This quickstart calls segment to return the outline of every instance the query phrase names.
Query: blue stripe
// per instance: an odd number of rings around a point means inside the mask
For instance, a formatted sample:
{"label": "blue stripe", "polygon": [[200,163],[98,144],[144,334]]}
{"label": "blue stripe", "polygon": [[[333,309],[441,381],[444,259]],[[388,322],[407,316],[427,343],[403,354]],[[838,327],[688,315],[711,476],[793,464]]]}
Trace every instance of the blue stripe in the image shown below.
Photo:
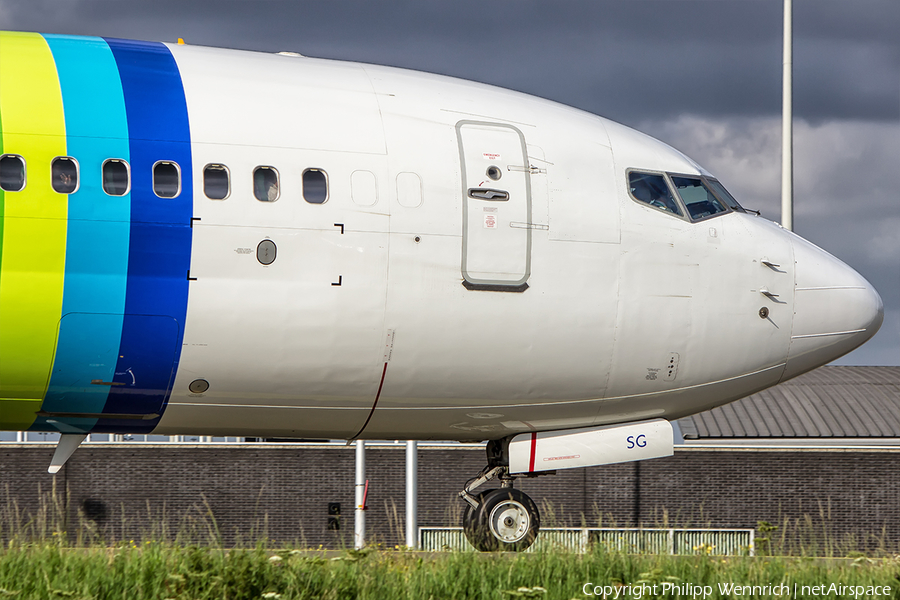
{"label": "blue stripe", "polygon": [[[80,168],[79,189],[68,197],[68,223],[63,308],[55,359],[48,391],[41,409],[50,412],[100,413],[106,404],[109,387],[90,384],[92,380],[111,381],[116,367],[125,309],[131,200],[129,196],[113,197],[102,192],[101,170],[104,160],[111,157],[129,160],[128,130],[123,92],[115,59],[106,42],[100,38],[87,38],[53,35],[45,35],[55,61],[61,88],[66,126],[68,155],[76,158]],[[92,419],[54,419],[57,424],[61,423],[88,431],[97,421]]]}
{"label": "blue stripe", "polygon": [[[120,384],[111,388],[104,412],[112,414],[162,414],[170,392],[181,351],[188,296],[187,272],[190,266],[192,199],[190,132],[185,98],[180,73],[170,52],[164,44],[107,39],[119,69],[125,102],[129,135],[132,179],[130,242],[124,323],[114,381]],[[176,199],[157,198],[152,189],[152,167],[159,160],[174,161],[180,165],[182,172],[182,191]],[[101,419],[94,430],[126,433],[149,433],[159,421]]]}

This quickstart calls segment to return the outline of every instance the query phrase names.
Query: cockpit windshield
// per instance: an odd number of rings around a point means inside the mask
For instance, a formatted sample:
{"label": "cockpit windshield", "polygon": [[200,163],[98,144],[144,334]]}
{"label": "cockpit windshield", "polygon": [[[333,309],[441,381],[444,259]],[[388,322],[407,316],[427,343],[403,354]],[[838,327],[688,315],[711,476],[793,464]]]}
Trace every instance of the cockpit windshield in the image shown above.
{"label": "cockpit windshield", "polygon": [[698,175],[679,175],[661,172],[645,172],[629,169],[627,173],[629,193],[632,198],[638,202],[669,214],[693,221],[697,221],[732,211],[743,213],[747,212],[718,180]]}
{"label": "cockpit windshield", "polygon": [[697,220],[727,211],[726,207],[704,183],[700,178],[680,176],[672,176],[672,181],[692,219]]}
{"label": "cockpit windshield", "polygon": [[653,207],[679,216],[683,216],[681,209],[671,193],[663,175],[659,174],[630,171],[629,176],[629,189],[632,196],[637,200]]}
{"label": "cockpit windshield", "polygon": [[740,212],[746,212],[738,202],[724,187],[720,182],[716,180],[708,179],[707,181],[715,194],[733,210]]}

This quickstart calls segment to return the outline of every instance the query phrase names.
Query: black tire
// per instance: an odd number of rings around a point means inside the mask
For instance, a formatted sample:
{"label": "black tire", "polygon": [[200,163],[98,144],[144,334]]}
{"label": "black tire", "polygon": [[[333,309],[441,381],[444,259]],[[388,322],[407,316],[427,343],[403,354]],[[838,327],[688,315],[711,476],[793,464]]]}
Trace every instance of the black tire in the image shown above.
{"label": "black tire", "polygon": [[513,488],[502,488],[483,492],[477,495],[478,509],[474,509],[468,504],[463,517],[463,526],[466,537],[476,549],[483,552],[502,551],[518,552],[527,549],[536,539],[540,526],[540,517],[538,509],[529,496]]}
{"label": "black tire", "polygon": [[497,542],[490,533],[489,529],[483,525],[482,510],[484,503],[484,497],[488,494],[498,490],[489,490],[479,493],[475,496],[478,503],[478,509],[473,509],[467,501],[466,506],[462,521],[464,533],[470,544],[477,550],[481,552],[489,552],[497,550]]}

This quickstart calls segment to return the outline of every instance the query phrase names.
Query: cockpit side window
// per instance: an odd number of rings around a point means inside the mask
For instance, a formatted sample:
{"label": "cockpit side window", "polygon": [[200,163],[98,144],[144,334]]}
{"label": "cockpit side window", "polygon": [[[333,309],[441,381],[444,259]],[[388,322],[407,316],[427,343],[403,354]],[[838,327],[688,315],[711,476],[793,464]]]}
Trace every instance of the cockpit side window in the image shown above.
{"label": "cockpit side window", "polygon": [[630,194],[635,200],[666,212],[680,216],[684,216],[682,210],[673,196],[664,176],[659,174],[636,171],[630,171],[628,174]]}
{"label": "cockpit side window", "polygon": [[711,179],[706,179],[709,185],[717,196],[721,200],[733,210],[737,212],[747,212],[738,202],[724,187],[719,181]]}
{"label": "cockpit side window", "polygon": [[671,176],[672,181],[690,215],[692,220],[698,220],[728,211],[722,203],[703,182],[700,178],[681,176]]}

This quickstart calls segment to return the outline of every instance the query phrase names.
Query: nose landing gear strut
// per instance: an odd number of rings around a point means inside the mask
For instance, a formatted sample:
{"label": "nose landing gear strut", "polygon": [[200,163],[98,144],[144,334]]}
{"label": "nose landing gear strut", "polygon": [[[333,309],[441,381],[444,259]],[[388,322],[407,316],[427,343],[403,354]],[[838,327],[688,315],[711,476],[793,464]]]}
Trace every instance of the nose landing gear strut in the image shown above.
{"label": "nose landing gear strut", "polygon": [[[508,462],[504,461],[505,445],[500,441],[488,442],[488,465],[479,476],[469,482],[459,495],[467,504],[463,519],[463,529],[468,540],[478,551],[524,551],[535,541],[540,527],[540,515],[536,505],[529,496],[513,487],[514,477],[509,474]],[[472,490],[495,478],[499,479],[502,487],[473,494]]]}

